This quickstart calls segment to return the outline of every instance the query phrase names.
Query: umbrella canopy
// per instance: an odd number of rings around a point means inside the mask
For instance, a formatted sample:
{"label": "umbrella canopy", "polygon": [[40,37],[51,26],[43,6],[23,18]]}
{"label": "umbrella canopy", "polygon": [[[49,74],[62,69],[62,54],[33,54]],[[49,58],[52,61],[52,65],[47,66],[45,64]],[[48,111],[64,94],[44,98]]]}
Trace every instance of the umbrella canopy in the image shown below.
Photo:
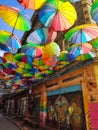
{"label": "umbrella canopy", "polygon": [[75,44],[71,46],[68,50],[68,53],[71,54],[78,56],[81,54],[86,54],[90,52],[91,50],[92,52],[92,45],[88,44],[90,43],[84,43],[86,44],[79,45]]}
{"label": "umbrella canopy", "polygon": [[6,61],[6,59],[5,58],[0,56],[0,64],[7,62]]}
{"label": "umbrella canopy", "polygon": [[30,64],[29,64],[22,62],[18,62],[17,65],[18,67],[30,70],[32,69],[32,65]]}
{"label": "umbrella canopy", "polygon": [[98,24],[98,1],[96,1],[92,4],[90,12],[93,20],[95,20]]}
{"label": "umbrella canopy", "polygon": [[4,68],[15,69],[17,68],[17,65],[12,63],[3,63],[3,66]]}
{"label": "umbrella canopy", "polygon": [[14,54],[10,53],[11,52],[6,52],[5,54],[4,52],[4,57],[8,63],[10,63],[14,62]]}
{"label": "umbrella canopy", "polygon": [[35,10],[41,8],[44,4],[46,1],[47,0],[17,0],[20,4],[26,8],[33,9]]}
{"label": "umbrella canopy", "polygon": [[15,75],[16,73],[16,71],[15,70],[10,68],[11,69],[7,68],[4,68],[3,71],[7,74],[11,75]]}
{"label": "umbrella canopy", "polygon": [[98,37],[98,26],[97,26],[94,24],[83,24],[85,25],[80,25],[73,28],[68,31],[65,35],[65,39],[71,43],[81,44],[91,40],[97,37]]}
{"label": "umbrella canopy", "polygon": [[23,53],[19,53],[14,56],[14,61],[19,62],[19,61],[22,62],[26,63],[31,64],[33,59],[29,56]]}
{"label": "umbrella canopy", "polygon": [[0,50],[7,52],[10,52],[11,51],[9,47],[1,43],[0,44]]}
{"label": "umbrella canopy", "polygon": [[32,58],[36,57],[40,57],[42,54],[42,49],[37,47],[36,48],[30,47],[22,47],[21,50],[21,52],[26,54],[27,55],[31,56]]}
{"label": "umbrella canopy", "polygon": [[43,47],[42,48],[43,52],[42,55],[42,59],[46,65],[51,66],[53,66],[57,61],[57,55],[58,57],[60,53],[60,49],[58,45],[54,42],[51,43]]}
{"label": "umbrella canopy", "polygon": [[57,32],[50,30],[48,28],[42,27],[44,28],[40,28],[36,30],[29,35],[27,39],[28,40],[41,45],[45,45],[46,43],[54,41],[57,35]]}
{"label": "umbrella canopy", "polygon": [[82,54],[77,57],[76,60],[86,60],[96,57],[96,54],[94,52],[90,52],[87,54]]}
{"label": "umbrella canopy", "polygon": [[23,14],[20,10],[19,12],[19,9],[16,9],[16,8],[4,5],[0,5],[0,17],[9,25],[15,28],[16,29],[24,31],[27,31],[31,29],[31,23],[27,18],[24,14],[23,16]]}
{"label": "umbrella canopy", "polygon": [[96,49],[98,49],[98,38],[94,39],[91,43],[92,47]]}
{"label": "umbrella canopy", "polygon": [[61,51],[59,57],[58,57],[60,61],[66,61],[67,59],[67,53],[69,52],[65,51]]}
{"label": "umbrella canopy", "polygon": [[2,44],[6,44],[8,46],[13,49],[19,49],[21,46],[20,40],[13,34],[9,32],[4,30],[0,30],[0,41]]}
{"label": "umbrella canopy", "polygon": [[40,20],[43,25],[44,23],[44,26],[49,27],[50,27],[55,30],[57,31],[66,30],[70,28],[74,23],[77,18],[77,14],[75,9],[73,5],[69,2],[63,2],[59,0],[47,0],[47,1],[44,7],[40,9],[39,13],[38,14]]}
{"label": "umbrella canopy", "polygon": [[39,59],[35,58],[32,63],[34,66],[38,66],[45,65],[42,59]]}

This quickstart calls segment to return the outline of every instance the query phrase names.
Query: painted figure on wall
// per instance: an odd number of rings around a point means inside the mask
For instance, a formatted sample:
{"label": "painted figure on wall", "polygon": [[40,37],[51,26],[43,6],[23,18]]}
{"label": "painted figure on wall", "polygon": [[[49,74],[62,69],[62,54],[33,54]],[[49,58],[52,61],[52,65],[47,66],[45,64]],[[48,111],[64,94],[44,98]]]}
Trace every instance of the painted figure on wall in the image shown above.
{"label": "painted figure on wall", "polygon": [[82,112],[82,109],[78,106],[77,105],[75,102],[72,102],[71,107],[72,112],[70,118],[71,123],[73,130],[81,130],[82,124],[82,114],[81,116]]}
{"label": "painted figure on wall", "polygon": [[57,121],[61,123],[62,123],[66,120],[66,116],[68,107],[68,103],[67,99],[63,96],[60,95],[56,100],[55,103],[55,108],[57,115]]}

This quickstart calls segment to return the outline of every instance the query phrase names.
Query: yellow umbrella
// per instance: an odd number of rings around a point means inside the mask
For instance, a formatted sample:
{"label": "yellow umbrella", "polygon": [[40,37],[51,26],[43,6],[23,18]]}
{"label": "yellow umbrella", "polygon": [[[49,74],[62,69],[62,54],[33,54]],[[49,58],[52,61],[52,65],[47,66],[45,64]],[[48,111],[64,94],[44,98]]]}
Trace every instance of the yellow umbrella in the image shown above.
{"label": "yellow umbrella", "polygon": [[22,14],[23,13],[18,10],[20,9],[16,9],[16,8],[4,5],[0,5],[0,17],[9,25],[15,28],[16,29],[24,31],[27,31],[31,29],[31,22],[28,20],[26,16]]}

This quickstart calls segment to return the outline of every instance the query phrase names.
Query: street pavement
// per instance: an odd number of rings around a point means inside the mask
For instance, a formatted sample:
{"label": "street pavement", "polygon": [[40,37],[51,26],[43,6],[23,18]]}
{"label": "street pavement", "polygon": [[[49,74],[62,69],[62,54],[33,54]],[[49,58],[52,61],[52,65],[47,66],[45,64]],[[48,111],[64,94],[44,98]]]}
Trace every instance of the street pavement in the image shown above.
{"label": "street pavement", "polygon": [[7,118],[0,114],[0,130],[19,130],[19,128],[13,123],[7,119]]}

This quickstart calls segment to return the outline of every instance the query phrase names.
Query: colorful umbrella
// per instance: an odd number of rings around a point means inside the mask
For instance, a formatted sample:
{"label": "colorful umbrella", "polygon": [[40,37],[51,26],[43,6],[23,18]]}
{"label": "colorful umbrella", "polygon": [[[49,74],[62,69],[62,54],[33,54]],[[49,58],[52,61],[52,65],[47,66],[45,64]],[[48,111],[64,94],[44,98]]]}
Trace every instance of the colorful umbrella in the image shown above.
{"label": "colorful umbrella", "polygon": [[0,17],[8,24],[16,29],[24,31],[27,31],[31,29],[31,23],[27,18],[24,14],[23,16],[23,11],[19,11],[19,9],[16,9],[16,8],[4,5],[0,5]]}
{"label": "colorful umbrella", "polygon": [[67,59],[67,53],[69,52],[65,51],[61,51],[59,57],[58,57],[60,61],[66,61]]}
{"label": "colorful umbrella", "polygon": [[29,39],[27,39],[27,43],[24,45],[22,46],[29,47],[40,47],[40,44],[36,43],[35,43]]}
{"label": "colorful umbrella", "polygon": [[7,74],[11,75],[15,75],[16,73],[17,72],[13,69],[5,68],[2,70]]}
{"label": "colorful umbrella", "polygon": [[42,49],[37,47],[36,48],[30,47],[22,47],[21,50],[21,52],[26,54],[27,55],[31,56],[32,58],[36,57],[40,57],[42,54]]}
{"label": "colorful umbrella", "polygon": [[80,44],[84,43],[93,39],[97,37],[98,37],[98,26],[97,26],[94,24],[83,24],[85,25],[80,25],[73,28],[68,31],[65,35],[65,39],[71,43]]}
{"label": "colorful umbrella", "polygon": [[89,52],[88,54],[84,54],[80,55],[75,59],[77,60],[86,60],[96,57],[96,54],[93,52]]}
{"label": "colorful umbrella", "polygon": [[59,0],[47,0],[47,1],[44,7],[40,9],[40,10],[38,14],[40,20],[44,26],[53,28],[54,30],[59,31],[66,30],[68,29],[73,25],[77,18],[77,14],[75,9],[73,5],[69,2],[63,2]]}
{"label": "colorful umbrella", "polygon": [[52,30],[47,29],[49,28],[42,27],[44,28],[40,28],[36,30],[29,35],[27,39],[28,40],[41,45],[45,45],[47,43],[54,41],[57,35],[57,32],[56,32]]}
{"label": "colorful umbrella", "polygon": [[47,69],[40,72],[43,74],[52,74],[54,71],[55,70]]}
{"label": "colorful umbrella", "polygon": [[32,70],[32,66],[33,65],[22,62],[18,62],[17,65],[18,67],[23,68],[28,70]]}
{"label": "colorful umbrella", "polygon": [[46,1],[47,0],[17,0],[20,4],[26,8],[33,9],[34,10],[38,9],[42,7]]}
{"label": "colorful umbrella", "polygon": [[14,58],[15,61],[18,62],[20,61],[26,63],[31,64],[33,59],[29,56],[23,53],[19,53],[15,55]]}
{"label": "colorful umbrella", "polygon": [[68,51],[69,54],[74,54],[72,55],[79,56],[81,54],[86,54],[90,52],[91,50],[92,52],[92,45],[88,44],[90,43],[85,43],[81,45],[79,45],[75,44],[70,47]]}
{"label": "colorful umbrella", "polygon": [[98,49],[98,38],[94,39],[91,43],[92,47],[96,49]]}
{"label": "colorful umbrella", "polygon": [[0,50],[7,52],[10,52],[11,51],[9,47],[1,43],[0,44]]}
{"label": "colorful umbrella", "polygon": [[4,68],[15,69],[17,68],[17,65],[12,63],[3,63],[3,66]]}
{"label": "colorful umbrella", "polygon": [[18,67],[17,67],[15,71],[21,74],[23,74],[28,73],[28,70],[24,68]]}
{"label": "colorful umbrella", "polygon": [[51,66],[53,66],[57,61],[57,55],[58,57],[60,53],[60,49],[58,45],[54,42],[51,42],[53,43],[48,44],[43,47],[42,48],[43,52],[42,55],[42,59],[46,65]]}
{"label": "colorful umbrella", "polygon": [[67,61],[70,62],[75,60],[76,59],[76,55],[77,57],[78,55],[70,53],[68,53],[67,56]]}
{"label": "colorful umbrella", "polygon": [[36,66],[45,65],[42,59],[35,58],[32,63],[35,67]]}
{"label": "colorful umbrella", "polygon": [[40,65],[35,67],[40,71],[46,70],[50,68],[49,66],[45,65]]}
{"label": "colorful umbrella", "polygon": [[6,44],[8,46],[13,49],[19,49],[21,46],[20,40],[13,34],[9,32],[4,30],[0,30],[0,41],[2,44]]}
{"label": "colorful umbrella", "polygon": [[8,61],[6,62],[11,63],[12,62],[13,64],[14,60],[14,54],[10,53],[11,52],[8,52],[4,53],[4,58]]}
{"label": "colorful umbrella", "polygon": [[98,24],[98,1],[97,1],[92,4],[90,12],[93,20],[95,20]]}
{"label": "colorful umbrella", "polygon": [[61,65],[65,66],[69,64],[69,62],[67,61],[59,61],[55,64],[57,65]]}
{"label": "colorful umbrella", "polygon": [[6,59],[5,58],[0,56],[0,64],[7,62],[6,61]]}

